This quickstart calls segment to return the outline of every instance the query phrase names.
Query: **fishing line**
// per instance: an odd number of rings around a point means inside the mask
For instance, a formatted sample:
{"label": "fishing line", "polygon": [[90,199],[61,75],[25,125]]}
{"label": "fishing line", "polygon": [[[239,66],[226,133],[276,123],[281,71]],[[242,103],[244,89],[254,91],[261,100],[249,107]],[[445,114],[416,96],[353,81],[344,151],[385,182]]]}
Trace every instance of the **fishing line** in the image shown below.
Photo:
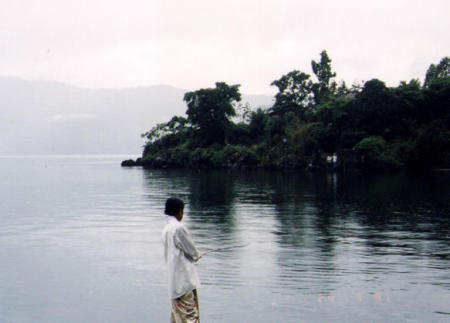
{"label": "fishing line", "polygon": [[232,250],[246,247],[251,244],[249,243],[246,244],[238,245],[227,247],[219,248],[210,250],[210,252],[219,252]]}

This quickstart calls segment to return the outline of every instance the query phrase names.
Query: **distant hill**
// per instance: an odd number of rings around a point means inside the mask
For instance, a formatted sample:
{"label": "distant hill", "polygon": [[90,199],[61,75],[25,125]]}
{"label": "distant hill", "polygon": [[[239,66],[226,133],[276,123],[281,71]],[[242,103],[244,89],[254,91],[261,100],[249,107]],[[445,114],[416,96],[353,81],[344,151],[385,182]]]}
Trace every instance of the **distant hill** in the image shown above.
{"label": "distant hill", "polygon": [[[146,87],[119,89],[85,89],[64,84],[41,81],[29,81],[12,77],[0,77],[0,155],[61,154],[140,154],[144,141],[140,135],[158,123],[167,121],[174,115],[185,115],[186,105],[182,99],[186,90],[164,85]],[[248,102],[254,108],[261,106],[271,106],[273,97],[264,95],[243,95],[243,103]]]}

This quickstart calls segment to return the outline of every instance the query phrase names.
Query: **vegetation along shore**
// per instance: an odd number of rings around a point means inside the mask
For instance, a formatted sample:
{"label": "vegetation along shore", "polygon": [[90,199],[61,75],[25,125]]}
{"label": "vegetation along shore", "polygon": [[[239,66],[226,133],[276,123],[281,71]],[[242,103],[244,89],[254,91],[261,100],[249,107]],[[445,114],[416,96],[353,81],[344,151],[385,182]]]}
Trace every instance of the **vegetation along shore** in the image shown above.
{"label": "vegetation along shore", "polygon": [[388,87],[382,80],[374,79],[349,86],[343,82],[337,82],[328,54],[324,50],[320,55],[320,60],[311,62],[313,76],[298,70],[293,70],[270,84],[278,89],[272,106],[253,109],[247,104],[241,102],[240,85],[229,85],[223,82],[216,83],[214,88],[208,88],[186,93],[184,97],[187,107],[186,116],[175,116],[167,122],[159,124],[143,135],[147,139],[141,159],[123,161],[122,166],[142,166],[152,168],[254,168],[312,170],[337,169],[354,169],[371,172],[382,172],[408,169],[421,171],[436,168],[450,168],[450,57],[445,57],[438,63],[429,65],[423,84],[416,79],[401,82],[397,87]]}

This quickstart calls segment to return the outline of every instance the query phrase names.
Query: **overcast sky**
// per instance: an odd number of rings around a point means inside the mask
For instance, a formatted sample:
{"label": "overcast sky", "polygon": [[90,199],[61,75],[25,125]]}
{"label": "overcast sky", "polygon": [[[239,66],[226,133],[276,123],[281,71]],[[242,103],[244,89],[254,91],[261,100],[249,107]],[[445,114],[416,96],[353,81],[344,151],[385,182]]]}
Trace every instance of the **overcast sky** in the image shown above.
{"label": "overcast sky", "polygon": [[239,83],[244,94],[274,94],[276,89],[269,84],[291,70],[298,69],[311,74],[311,59],[318,60],[321,50],[326,49],[333,62],[338,80],[344,80],[350,84],[356,80],[367,80],[376,77],[391,85],[397,85],[399,81],[414,78],[422,79],[430,63],[437,63],[442,57],[450,55],[450,0],[444,0],[309,0],[70,0],[0,0],[0,76],[17,76],[27,79],[57,81],[90,88],[111,87],[115,88],[166,84],[190,90],[214,86],[215,81],[224,81],[233,84]]}

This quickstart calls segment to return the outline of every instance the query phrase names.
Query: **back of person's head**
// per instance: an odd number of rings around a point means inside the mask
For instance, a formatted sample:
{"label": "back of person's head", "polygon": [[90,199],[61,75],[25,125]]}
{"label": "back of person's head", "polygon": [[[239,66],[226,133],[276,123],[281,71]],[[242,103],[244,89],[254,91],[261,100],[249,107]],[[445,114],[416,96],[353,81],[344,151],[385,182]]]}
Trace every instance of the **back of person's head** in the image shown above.
{"label": "back of person's head", "polygon": [[171,197],[172,198],[167,199],[165,205],[165,209],[164,213],[167,215],[172,216],[178,215],[180,211],[184,209],[184,202],[181,200],[180,199]]}

